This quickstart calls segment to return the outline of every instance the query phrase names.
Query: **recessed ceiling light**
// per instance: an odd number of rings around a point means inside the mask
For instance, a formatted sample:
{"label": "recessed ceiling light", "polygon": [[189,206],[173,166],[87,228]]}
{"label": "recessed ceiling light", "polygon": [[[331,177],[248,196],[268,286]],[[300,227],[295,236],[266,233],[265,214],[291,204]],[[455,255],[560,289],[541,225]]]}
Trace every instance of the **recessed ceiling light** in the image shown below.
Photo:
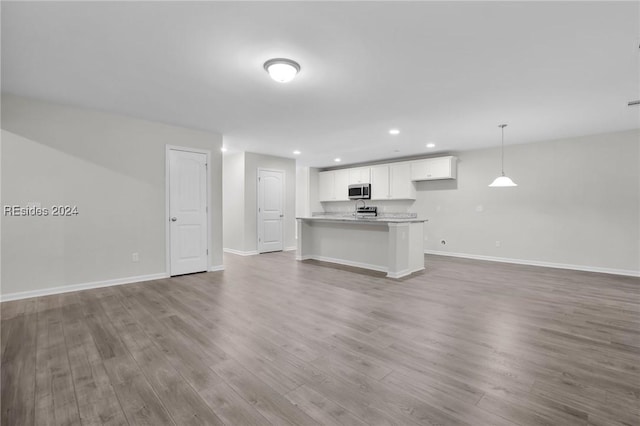
{"label": "recessed ceiling light", "polygon": [[298,150],[294,150],[293,153],[295,155],[299,155],[302,153]]}
{"label": "recessed ceiling light", "polygon": [[220,148],[221,152],[227,152],[227,148],[223,146],[223,147]]}
{"label": "recessed ceiling light", "polygon": [[300,70],[300,65],[296,62],[292,60],[284,58],[275,58],[269,60],[264,63],[264,69],[266,70],[273,80],[282,83],[290,82],[297,74]]}
{"label": "recessed ceiling light", "polygon": [[427,146],[425,147],[430,148],[434,148],[436,145],[433,143],[429,143],[425,145]]}
{"label": "recessed ceiling light", "polygon": [[334,162],[339,162],[342,160],[340,158],[336,158],[335,157]]}
{"label": "recessed ceiling light", "polygon": [[400,133],[399,129],[390,129],[389,132],[389,134],[394,135],[398,135]]}

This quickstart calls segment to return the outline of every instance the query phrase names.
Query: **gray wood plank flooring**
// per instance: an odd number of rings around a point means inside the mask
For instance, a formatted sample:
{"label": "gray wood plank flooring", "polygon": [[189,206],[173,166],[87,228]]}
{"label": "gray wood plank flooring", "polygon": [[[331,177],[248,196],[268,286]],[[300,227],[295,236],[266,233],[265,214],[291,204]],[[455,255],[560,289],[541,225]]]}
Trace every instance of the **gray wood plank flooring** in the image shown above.
{"label": "gray wood plank flooring", "polygon": [[433,256],[427,256],[427,271],[399,280],[385,279],[382,274],[313,261],[296,262],[292,252],[245,257],[225,255],[226,271],[1,303],[1,425],[8,425],[367,425],[640,425],[640,280],[636,278]]}

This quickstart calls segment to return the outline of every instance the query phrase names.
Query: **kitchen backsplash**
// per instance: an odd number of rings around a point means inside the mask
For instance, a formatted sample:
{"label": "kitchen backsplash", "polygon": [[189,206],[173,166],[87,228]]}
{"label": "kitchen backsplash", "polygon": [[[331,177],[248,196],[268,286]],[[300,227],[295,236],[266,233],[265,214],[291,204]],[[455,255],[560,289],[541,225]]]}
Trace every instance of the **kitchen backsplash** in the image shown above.
{"label": "kitchen backsplash", "polygon": [[[415,202],[412,200],[400,201],[396,200],[392,201],[380,200],[378,201],[364,200],[367,206],[378,206],[378,213],[410,213]],[[346,201],[342,202],[327,202],[321,203],[324,210],[324,212],[330,213],[349,212],[353,212],[355,209],[355,201]],[[359,206],[361,206],[363,202],[358,202]]]}

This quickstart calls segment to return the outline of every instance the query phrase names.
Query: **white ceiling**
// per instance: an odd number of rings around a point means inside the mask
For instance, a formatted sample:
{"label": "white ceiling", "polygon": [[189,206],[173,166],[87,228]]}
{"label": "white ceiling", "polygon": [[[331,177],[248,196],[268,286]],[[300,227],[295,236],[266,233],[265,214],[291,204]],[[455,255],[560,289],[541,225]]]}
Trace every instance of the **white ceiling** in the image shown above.
{"label": "white ceiling", "polygon": [[[537,2],[533,3],[471,2],[89,2],[2,2],[2,91],[123,114],[161,122],[222,133],[230,152],[241,150],[291,157],[294,149],[301,150],[300,165],[332,166],[334,157],[342,157],[343,164],[500,145],[499,123],[508,123],[505,140],[510,144],[640,128],[640,107],[628,107],[626,102],[640,98],[639,75],[640,14],[639,2]],[[272,57],[286,57],[298,61],[303,69],[293,82],[282,85],[271,80],[261,66]],[[392,127],[402,130],[398,137],[387,134]],[[436,149],[425,149],[426,142],[437,143]]]}

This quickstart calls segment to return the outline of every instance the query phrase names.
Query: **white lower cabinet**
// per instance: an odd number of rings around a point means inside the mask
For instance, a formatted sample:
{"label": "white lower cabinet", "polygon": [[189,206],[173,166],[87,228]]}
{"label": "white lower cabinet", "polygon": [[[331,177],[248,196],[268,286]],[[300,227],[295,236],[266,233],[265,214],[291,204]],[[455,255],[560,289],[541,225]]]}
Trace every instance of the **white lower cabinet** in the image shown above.
{"label": "white lower cabinet", "polygon": [[320,172],[318,182],[318,189],[319,201],[348,201],[349,170],[347,169],[340,170]]}
{"label": "white lower cabinet", "polygon": [[456,179],[456,157],[452,156],[443,157],[431,158],[411,162],[411,180],[414,181],[428,180],[449,179]]}
{"label": "white lower cabinet", "polygon": [[371,200],[387,200],[416,199],[416,191],[415,186],[410,177],[411,171],[410,163],[406,162],[375,166],[371,166]]}

